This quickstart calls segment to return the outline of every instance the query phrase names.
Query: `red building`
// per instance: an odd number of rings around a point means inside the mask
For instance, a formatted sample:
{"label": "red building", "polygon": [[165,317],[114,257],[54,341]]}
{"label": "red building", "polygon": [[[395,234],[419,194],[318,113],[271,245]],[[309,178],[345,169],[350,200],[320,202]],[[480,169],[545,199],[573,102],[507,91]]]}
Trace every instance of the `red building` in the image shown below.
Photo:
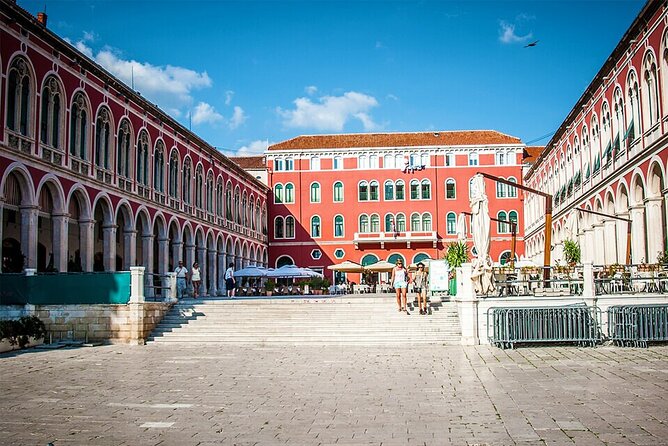
{"label": "red building", "polygon": [[[365,264],[387,259],[392,263],[399,257],[409,264],[424,258],[442,258],[448,243],[456,241],[456,221],[461,212],[469,212],[469,182],[476,172],[481,171],[514,181],[521,180],[523,154],[526,146],[517,138],[494,131],[441,131],[436,132],[356,134],[301,136],[270,146],[266,154],[270,191],[269,202],[269,266],[280,266],[285,263],[293,263],[325,272],[326,276],[334,278],[326,267],[346,259]],[[512,220],[518,223],[517,258],[523,253],[522,220],[523,205],[517,189],[487,180],[486,186],[491,216],[500,220]],[[494,223],[490,256],[496,261],[503,261],[511,255],[511,225]],[[349,277],[355,282],[360,277]]]}

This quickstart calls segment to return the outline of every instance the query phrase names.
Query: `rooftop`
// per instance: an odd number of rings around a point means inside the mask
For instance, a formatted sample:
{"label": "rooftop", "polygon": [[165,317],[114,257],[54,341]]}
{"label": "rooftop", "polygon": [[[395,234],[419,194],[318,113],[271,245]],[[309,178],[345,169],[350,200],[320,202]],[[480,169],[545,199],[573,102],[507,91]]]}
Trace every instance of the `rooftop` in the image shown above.
{"label": "rooftop", "polygon": [[266,163],[265,156],[261,155],[256,156],[234,157],[228,157],[243,169],[266,169]]}

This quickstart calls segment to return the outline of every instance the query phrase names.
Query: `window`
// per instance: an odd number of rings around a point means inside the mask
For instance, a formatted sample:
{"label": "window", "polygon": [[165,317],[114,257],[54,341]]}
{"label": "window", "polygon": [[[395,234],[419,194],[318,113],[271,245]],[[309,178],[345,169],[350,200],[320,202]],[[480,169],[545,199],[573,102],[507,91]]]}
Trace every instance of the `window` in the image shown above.
{"label": "window", "polygon": [[473,197],[474,189],[474,178],[472,177],[469,181],[469,198],[471,198]]}
{"label": "window", "polygon": [[195,206],[201,209],[203,205],[203,191],[204,185],[203,172],[203,168],[201,164],[199,164],[196,169],[195,180]]}
{"label": "window", "polygon": [[431,231],[432,229],[431,215],[428,213],[424,213],[422,216],[422,230],[425,231]]}
{"label": "window", "polygon": [[110,130],[111,126],[110,121],[110,112],[105,108],[101,108],[96,120],[95,141],[95,165],[100,168],[108,170],[110,165],[110,159],[109,161],[111,147],[110,146]]}
{"label": "window", "polygon": [[445,156],[445,166],[454,166],[455,164],[455,158],[453,153],[446,153]]}
{"label": "window", "polygon": [[274,170],[277,171],[283,171],[285,167],[284,165],[284,161],[282,158],[278,158],[274,160]]}
{"label": "window", "polygon": [[293,171],[294,169],[294,160],[291,158],[287,158],[285,161],[285,170],[288,171]]}
{"label": "window", "polygon": [[385,227],[384,225],[385,232],[395,232],[394,217],[392,214],[386,214],[385,217]]}
{"label": "window", "polygon": [[403,256],[402,256],[399,254],[396,253],[389,256],[387,261],[392,264],[397,264],[395,263],[399,260],[404,264],[404,268],[408,266],[404,260]]}
{"label": "window", "polygon": [[363,181],[359,183],[358,188],[358,201],[367,201],[368,199],[368,183],[365,181]]}
{"label": "window", "polygon": [[7,115],[6,122],[9,129],[24,136],[30,136],[30,116],[31,112],[30,108],[32,96],[30,72],[27,64],[23,58],[17,58],[13,62],[9,72],[7,103]]}
{"label": "window", "polygon": [[318,183],[312,183],[310,187],[310,202],[313,203],[318,203],[321,201],[321,197],[320,186]]}
{"label": "window", "polygon": [[58,82],[55,77],[50,76],[44,86],[41,97],[42,105],[40,119],[40,137],[41,143],[59,149],[61,148],[60,133],[62,112],[61,108],[62,98]]}
{"label": "window", "polygon": [[321,236],[321,228],[320,217],[318,216],[313,216],[311,219],[311,237],[317,238]]}
{"label": "window", "polygon": [[403,180],[398,180],[395,184],[395,194],[396,200],[404,200],[405,198],[405,185]]}
{"label": "window", "polygon": [[383,165],[384,168],[395,168],[395,160],[393,155],[389,154],[388,154],[384,156]]}
{"label": "window", "polygon": [[[70,133],[70,154],[83,160],[86,160],[87,144],[87,139],[88,111],[86,102],[82,93],[77,93],[73,100],[71,110]],[[139,162],[139,158],[135,161]]]}
{"label": "window", "polygon": [[421,198],[427,200],[431,199],[431,194],[430,181],[426,179],[421,181]]}
{"label": "window", "polygon": [[454,179],[449,179],[447,180],[446,181],[446,199],[455,199],[456,197],[456,184]]}
{"label": "window", "polygon": [[395,219],[396,231],[398,232],[402,232],[406,231],[406,224],[405,215],[401,213],[396,215]]}
{"label": "window", "polygon": [[140,134],[137,144],[137,171],[136,178],[139,184],[146,186],[148,185],[148,159],[149,145],[148,134],[144,129]]}
{"label": "window", "polygon": [[[517,188],[516,188],[512,186],[506,185],[507,196],[510,198],[516,198],[517,196]],[[508,181],[515,183],[517,182],[515,178],[509,176]]]}
{"label": "window", "polygon": [[379,167],[379,160],[377,155],[370,155],[369,160],[369,167],[372,169],[378,169]]}
{"label": "window", "polygon": [[362,214],[359,218],[359,232],[362,233],[368,233],[369,231],[369,218],[366,214]]}
{"label": "window", "polygon": [[284,221],[283,217],[279,216],[275,218],[274,225],[274,238],[276,239],[280,239],[284,238]]}
{"label": "window", "polygon": [[497,224],[497,231],[499,234],[508,233],[509,231],[509,225],[503,222],[507,221],[507,216],[506,212],[502,211],[500,211],[497,216],[498,221]]}
{"label": "window", "polygon": [[391,180],[387,180],[384,184],[384,199],[389,201],[390,200],[394,200],[394,184]]}
{"label": "window", "polygon": [[421,231],[421,218],[419,214],[415,213],[414,212],[411,216],[411,231]]}
{"label": "window", "polygon": [[164,156],[164,145],[162,141],[158,141],[155,151],[154,156],[154,161],[153,184],[154,188],[157,192],[164,193],[164,163],[165,165]]}
{"label": "window", "polygon": [[233,220],[233,213],[232,208],[233,210],[232,201],[232,186],[230,182],[228,182],[226,188],[226,216],[227,220]]}
{"label": "window", "polygon": [[378,201],[379,199],[379,183],[375,180],[370,182],[369,189],[369,197],[371,201]]}
{"label": "window", "polygon": [[[170,155],[169,168],[169,189],[168,187],[169,196],[173,198],[178,198],[178,188],[179,166],[179,158],[177,150],[173,150]],[[222,184],[221,186],[221,202],[222,200]]]}
{"label": "window", "polygon": [[[508,220],[515,223],[515,225],[517,225],[518,221],[518,213],[515,211],[510,211],[508,215]],[[508,225],[509,227],[509,229],[512,233],[512,225]],[[517,229],[517,226],[515,226],[516,227]]]}
{"label": "window", "polygon": [[285,219],[285,237],[288,238],[294,238],[295,236],[295,221],[294,217],[288,215]]}
{"label": "window", "polygon": [[283,193],[283,189],[284,191],[283,185],[279,183],[274,186],[274,203],[277,204],[283,203],[283,198],[284,200]]}
{"label": "window", "polygon": [[285,203],[294,203],[295,198],[294,193],[294,185],[291,183],[287,183],[285,186]]}
{"label": "window", "polygon": [[310,162],[310,168],[312,171],[316,171],[320,170],[320,160],[319,158],[314,156],[315,157],[311,157]]}
{"label": "window", "polygon": [[344,202],[343,183],[341,182],[337,182],[335,183],[334,184],[334,202]]}
{"label": "window", "polygon": [[320,259],[322,255],[322,251],[319,249],[315,249],[311,251],[311,255],[312,259],[316,260]]}
{"label": "window", "polygon": [[370,229],[372,233],[376,233],[380,232],[380,219],[378,214],[372,214],[371,217],[371,225]]}
{"label": "window", "polygon": [[334,219],[334,237],[343,237],[344,235],[344,220],[342,215],[336,215]]}
{"label": "window", "polygon": [[343,168],[343,160],[341,156],[335,156],[333,160],[333,169],[336,170],[342,170]]}
{"label": "window", "polygon": [[239,188],[237,185],[235,188],[234,199],[235,217],[235,221],[240,224],[241,224],[241,219],[242,219],[241,215],[242,213],[240,195]]}
{"label": "window", "polygon": [[368,169],[369,167],[368,159],[367,155],[360,155],[358,158],[358,168],[361,169]]}
{"label": "window", "polygon": [[456,214],[453,212],[449,212],[446,216],[446,232],[449,236],[450,235],[456,234]]}
{"label": "window", "polygon": [[334,251],[334,255],[337,259],[341,259],[345,256],[345,252],[344,250],[339,248]]}
{"label": "window", "polygon": [[[219,180],[216,187],[216,215],[222,218],[224,214],[224,189],[223,185],[222,180]],[[253,220],[254,226],[253,224],[253,229],[256,229],[255,220]]]}
{"label": "window", "polygon": [[505,198],[506,196],[506,186],[505,184],[500,182],[496,182],[496,197],[499,198]]}
{"label": "window", "polygon": [[214,181],[212,172],[209,172],[207,176],[206,185],[206,209],[208,213],[213,213],[213,199]]}
{"label": "window", "polygon": [[421,161],[420,154],[416,153],[412,153],[410,156],[410,165],[415,167],[420,165]]}
{"label": "window", "polygon": [[[129,178],[131,173],[130,167],[131,159],[131,134],[129,121],[123,120],[119,128],[117,140],[117,157],[116,170],[118,175],[122,177]],[[174,173],[176,183],[178,179],[178,155],[176,155],[176,170]],[[171,170],[171,160],[170,162],[170,168]],[[172,174],[170,170],[170,178]]]}
{"label": "window", "polygon": [[191,191],[192,171],[190,158],[186,158],[184,162],[183,172],[182,177],[182,195],[184,203],[189,204],[191,203]]}
{"label": "window", "polygon": [[418,180],[417,179],[413,179],[410,183],[410,198],[411,200],[415,200],[419,199],[420,195],[420,184]]}
{"label": "window", "polygon": [[430,165],[430,157],[428,153],[422,153],[420,156],[420,163],[421,165],[426,167]]}
{"label": "window", "polygon": [[395,167],[403,170],[406,164],[405,158],[403,154],[398,154],[396,155],[395,156]]}
{"label": "window", "polygon": [[471,166],[478,166],[479,164],[479,157],[477,152],[470,152],[468,156],[468,165]]}
{"label": "window", "polygon": [[657,70],[656,63],[652,52],[648,52],[643,63],[643,83],[641,91],[644,100],[643,109],[643,123],[645,123],[645,130],[649,130],[659,119],[658,83]]}

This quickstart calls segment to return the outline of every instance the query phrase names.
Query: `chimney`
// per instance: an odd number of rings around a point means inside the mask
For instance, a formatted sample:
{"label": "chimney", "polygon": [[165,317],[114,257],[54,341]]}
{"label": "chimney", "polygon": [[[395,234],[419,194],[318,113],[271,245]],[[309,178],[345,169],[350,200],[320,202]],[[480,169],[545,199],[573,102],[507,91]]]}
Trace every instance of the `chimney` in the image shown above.
{"label": "chimney", "polygon": [[37,15],[37,20],[42,26],[46,27],[47,25],[47,16],[46,12],[38,12]]}

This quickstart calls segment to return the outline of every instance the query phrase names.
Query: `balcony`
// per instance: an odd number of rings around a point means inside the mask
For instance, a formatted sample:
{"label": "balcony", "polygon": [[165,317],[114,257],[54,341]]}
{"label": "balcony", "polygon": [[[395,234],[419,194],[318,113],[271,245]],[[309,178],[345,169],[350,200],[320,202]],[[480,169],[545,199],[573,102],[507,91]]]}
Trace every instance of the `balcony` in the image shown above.
{"label": "balcony", "polygon": [[400,232],[355,233],[353,241],[357,249],[360,244],[380,244],[380,248],[384,248],[385,243],[406,243],[406,247],[410,248],[412,243],[432,243],[432,247],[436,248],[438,239],[436,231],[404,231]]}

